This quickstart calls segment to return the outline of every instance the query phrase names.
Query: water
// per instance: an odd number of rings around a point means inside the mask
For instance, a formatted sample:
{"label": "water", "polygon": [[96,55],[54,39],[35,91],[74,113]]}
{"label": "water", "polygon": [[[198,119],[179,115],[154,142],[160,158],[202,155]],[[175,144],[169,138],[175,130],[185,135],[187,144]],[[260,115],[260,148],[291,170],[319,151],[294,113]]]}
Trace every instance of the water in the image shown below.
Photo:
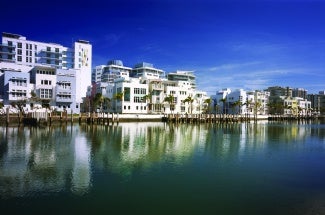
{"label": "water", "polygon": [[321,123],[261,123],[217,125],[210,124],[192,125],[172,125],[161,123],[122,123],[110,126],[70,125],[59,127],[33,128],[0,128],[0,210],[13,214],[223,214],[247,214],[251,215],[270,214],[325,214],[325,124]]}

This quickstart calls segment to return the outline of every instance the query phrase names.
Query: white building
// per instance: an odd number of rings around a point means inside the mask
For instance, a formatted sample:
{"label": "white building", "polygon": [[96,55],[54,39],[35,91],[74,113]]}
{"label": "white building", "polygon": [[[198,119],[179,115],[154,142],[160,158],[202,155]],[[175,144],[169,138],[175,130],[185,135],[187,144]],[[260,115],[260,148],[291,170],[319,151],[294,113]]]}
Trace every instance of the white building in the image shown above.
{"label": "white building", "polygon": [[146,79],[164,79],[165,77],[165,73],[164,71],[160,69],[154,68],[153,64],[142,62],[143,63],[136,64],[132,70],[131,74],[129,75],[132,77]]}
{"label": "white building", "polygon": [[108,85],[107,92],[108,97],[111,101],[111,111],[119,113],[148,113],[148,102],[146,98],[148,94],[148,84],[142,83],[140,79],[136,78],[120,78],[115,80],[114,85]]}
{"label": "white building", "polygon": [[8,62],[12,63],[12,67],[16,65],[24,65],[32,67],[36,66],[51,67],[59,69],[76,69],[76,86],[78,90],[76,93],[76,98],[79,103],[82,101],[82,97],[86,96],[87,87],[91,85],[91,75],[92,53],[92,46],[88,41],[82,40],[75,41],[71,49],[60,44],[40,42],[28,40],[24,36],[10,33],[2,33],[2,43],[0,46],[0,62]]}
{"label": "white building", "polygon": [[168,73],[167,75],[167,79],[173,81],[185,81],[194,89],[196,89],[196,82],[195,78],[194,71],[184,71],[176,70],[178,71]]}

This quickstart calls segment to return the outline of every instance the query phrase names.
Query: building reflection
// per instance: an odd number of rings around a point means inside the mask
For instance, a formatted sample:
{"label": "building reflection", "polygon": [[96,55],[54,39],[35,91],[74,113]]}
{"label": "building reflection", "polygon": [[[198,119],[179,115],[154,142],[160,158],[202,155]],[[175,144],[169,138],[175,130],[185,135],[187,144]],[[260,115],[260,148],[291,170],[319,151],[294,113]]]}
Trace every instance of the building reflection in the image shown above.
{"label": "building reflection", "polygon": [[55,128],[51,127],[43,129],[31,128],[21,128],[1,128],[0,163],[0,196],[7,198],[16,196],[31,195],[34,193],[59,192],[69,187],[77,194],[87,192],[90,185],[90,173],[89,156],[90,151],[87,145],[87,141],[79,131],[78,133],[78,127],[65,127]]}
{"label": "building reflection", "polygon": [[107,126],[82,125],[40,128],[12,128],[0,127],[0,194],[1,198],[29,195],[35,192],[71,192],[77,195],[82,195],[90,191],[92,184],[92,172],[96,170],[125,177],[132,175],[136,171],[149,170],[155,166],[160,165],[183,167],[190,161],[209,158],[214,159],[220,162],[225,161],[240,161],[248,158],[252,154],[258,154],[262,156],[273,150],[281,150],[292,147],[302,147],[311,137],[324,139],[325,128],[323,124],[281,123],[283,124],[262,122],[254,123],[214,124],[185,124],[145,123],[124,123]]}

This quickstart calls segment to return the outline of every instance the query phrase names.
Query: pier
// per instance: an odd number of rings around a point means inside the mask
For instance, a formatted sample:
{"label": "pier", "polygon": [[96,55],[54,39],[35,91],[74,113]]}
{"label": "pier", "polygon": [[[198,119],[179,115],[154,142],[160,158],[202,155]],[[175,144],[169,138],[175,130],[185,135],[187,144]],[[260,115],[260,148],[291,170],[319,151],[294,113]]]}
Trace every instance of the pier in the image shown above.
{"label": "pier", "polygon": [[0,115],[0,125],[13,126],[21,125],[30,126],[45,126],[54,124],[71,123],[83,123],[101,125],[107,125],[122,122],[151,122],[149,121],[172,123],[186,123],[190,124],[199,123],[236,123],[256,121],[260,120],[277,121],[289,121],[312,120],[322,118],[321,116],[296,116],[274,115],[251,115],[213,114],[130,114],[108,113],[82,113],[76,114],[64,112],[30,112],[24,115],[20,113],[12,114],[7,113]]}

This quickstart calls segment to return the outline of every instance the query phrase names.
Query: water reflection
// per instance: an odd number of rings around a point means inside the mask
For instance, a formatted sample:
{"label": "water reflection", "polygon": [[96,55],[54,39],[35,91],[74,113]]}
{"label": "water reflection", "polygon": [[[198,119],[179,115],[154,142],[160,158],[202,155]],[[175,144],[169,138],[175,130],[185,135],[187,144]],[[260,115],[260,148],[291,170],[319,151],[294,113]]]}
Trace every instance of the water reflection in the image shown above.
{"label": "water reflection", "polygon": [[271,155],[274,150],[295,150],[305,147],[305,143],[312,144],[314,137],[325,146],[325,124],[271,124],[264,122],[257,123],[225,124],[176,125],[160,123],[127,123],[110,126],[100,126],[82,125],[41,128],[8,128],[0,127],[0,197],[7,198],[18,196],[39,195],[46,193],[71,192],[78,195],[82,195],[90,191],[93,183],[92,175],[97,172],[107,172],[123,177],[127,177],[140,170],[145,171],[163,164],[173,168],[179,168],[197,160],[211,159],[220,162],[242,162],[249,159],[258,161],[259,156],[263,158]]}

